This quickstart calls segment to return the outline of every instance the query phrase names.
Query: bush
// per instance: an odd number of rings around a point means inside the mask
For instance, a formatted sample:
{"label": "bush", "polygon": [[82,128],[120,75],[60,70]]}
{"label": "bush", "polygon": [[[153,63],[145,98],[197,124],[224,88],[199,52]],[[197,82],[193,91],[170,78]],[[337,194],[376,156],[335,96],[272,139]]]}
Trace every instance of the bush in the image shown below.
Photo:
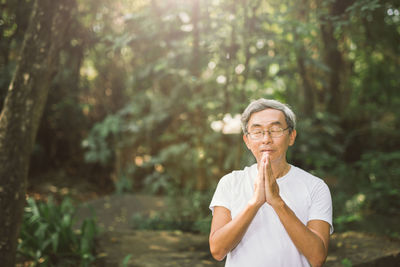
{"label": "bush", "polygon": [[400,169],[397,163],[400,158],[400,152],[367,152],[362,155],[360,160],[352,164],[348,164],[342,171],[340,184],[333,192],[334,209],[335,219],[335,229],[338,231],[355,230],[370,231],[388,235],[397,238],[399,237],[398,224],[400,205],[400,183],[398,178],[400,174]]}
{"label": "bush", "polygon": [[94,252],[95,238],[98,231],[96,224],[93,218],[87,219],[82,223],[80,230],[74,230],[74,219],[75,209],[70,199],[64,199],[60,205],[56,205],[51,197],[47,202],[38,203],[32,198],[27,198],[27,205],[23,217],[18,248],[18,253],[32,261],[32,265],[49,266],[68,266],[80,264],[83,266],[87,266],[95,260]]}
{"label": "bush", "polygon": [[210,210],[208,208],[209,203],[210,203],[213,191],[205,191],[205,192],[193,190],[189,186],[184,189],[174,188],[169,188],[167,199],[167,204],[168,210],[166,211],[155,213],[150,216],[145,216],[137,214],[132,216],[131,221],[133,228],[137,229],[160,230],[178,230],[199,233],[208,234],[210,230],[211,220],[212,219]]}
{"label": "bush", "polygon": [[400,168],[398,164],[400,157],[400,152],[396,151],[387,153],[379,152],[363,153],[361,160],[356,164],[360,169],[361,175],[365,178],[364,183],[360,183],[361,189],[366,194],[366,203],[365,207],[369,210],[372,210],[378,213],[385,214],[390,216],[395,215],[399,215],[400,203],[400,182],[398,178],[400,174]]}

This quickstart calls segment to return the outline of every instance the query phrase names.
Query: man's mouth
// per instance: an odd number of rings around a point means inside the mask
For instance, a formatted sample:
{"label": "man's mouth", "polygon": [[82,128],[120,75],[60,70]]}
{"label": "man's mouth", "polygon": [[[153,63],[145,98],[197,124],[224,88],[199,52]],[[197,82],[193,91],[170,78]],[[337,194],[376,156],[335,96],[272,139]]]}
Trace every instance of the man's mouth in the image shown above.
{"label": "man's mouth", "polygon": [[270,149],[261,149],[261,153],[271,153],[275,150]]}

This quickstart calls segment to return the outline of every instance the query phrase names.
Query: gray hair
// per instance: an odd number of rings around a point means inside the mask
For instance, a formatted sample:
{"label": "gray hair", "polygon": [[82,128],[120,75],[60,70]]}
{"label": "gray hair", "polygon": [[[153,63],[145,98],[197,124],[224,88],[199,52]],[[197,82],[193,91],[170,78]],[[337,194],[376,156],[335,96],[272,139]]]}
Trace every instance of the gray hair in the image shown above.
{"label": "gray hair", "polygon": [[291,132],[295,129],[296,125],[296,117],[294,113],[288,105],[280,102],[276,100],[260,98],[260,99],[251,102],[244,111],[241,116],[241,124],[244,135],[248,133],[247,129],[248,123],[252,114],[266,109],[273,109],[282,111],[285,117],[287,124],[289,128],[289,132]]}

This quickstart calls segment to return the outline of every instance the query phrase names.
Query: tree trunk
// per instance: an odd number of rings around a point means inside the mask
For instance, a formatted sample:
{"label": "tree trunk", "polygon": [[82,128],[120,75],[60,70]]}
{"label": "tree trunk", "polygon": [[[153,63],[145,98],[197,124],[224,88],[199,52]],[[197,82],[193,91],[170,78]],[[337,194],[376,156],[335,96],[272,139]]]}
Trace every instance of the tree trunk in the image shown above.
{"label": "tree trunk", "polygon": [[13,78],[9,87],[2,111],[0,115],[0,249],[0,259],[1,265],[7,267],[15,266],[15,259],[17,243],[25,199],[27,177],[30,156],[51,83],[56,71],[59,60],[59,54],[65,38],[72,12],[75,7],[75,0],[36,0],[32,12],[28,29],[25,34],[24,41]]}
{"label": "tree trunk", "polygon": [[199,0],[193,0],[192,7],[192,14],[193,34],[193,43],[192,56],[193,54],[191,68],[192,75],[196,77],[197,79],[200,75],[201,70],[200,57],[200,44],[199,46],[200,38],[199,22],[200,16],[199,17],[200,11],[200,7]]}
{"label": "tree trunk", "polygon": [[330,22],[321,25],[321,29],[322,37],[324,45],[325,57],[325,63],[329,68],[329,72],[327,82],[327,97],[326,101],[327,109],[330,113],[338,115],[341,113],[341,89],[342,79],[343,61],[341,52],[339,51],[337,39],[334,36],[334,31],[332,23]]}
{"label": "tree trunk", "polygon": [[[339,48],[339,43],[334,33],[335,28],[332,19],[343,15],[348,7],[355,1],[353,0],[334,0],[329,5],[329,13],[328,18],[321,18],[320,27],[324,49],[324,60],[326,65],[329,69],[327,80],[327,86],[326,90],[327,94],[326,103],[327,109],[331,114],[340,115],[342,111],[342,97],[343,85],[346,79],[345,73],[346,63]],[[323,1],[319,2],[321,6]]]}

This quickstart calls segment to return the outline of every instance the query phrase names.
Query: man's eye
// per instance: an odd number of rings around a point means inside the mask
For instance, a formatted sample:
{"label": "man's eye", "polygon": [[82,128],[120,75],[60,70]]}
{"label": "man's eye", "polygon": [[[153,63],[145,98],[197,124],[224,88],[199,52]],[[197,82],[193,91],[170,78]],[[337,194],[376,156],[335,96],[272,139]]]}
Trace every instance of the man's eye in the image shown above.
{"label": "man's eye", "polygon": [[278,132],[282,131],[282,129],[278,127],[276,128],[272,128],[271,127],[270,132]]}
{"label": "man's eye", "polygon": [[256,131],[252,132],[252,134],[257,135],[262,134],[262,131]]}

